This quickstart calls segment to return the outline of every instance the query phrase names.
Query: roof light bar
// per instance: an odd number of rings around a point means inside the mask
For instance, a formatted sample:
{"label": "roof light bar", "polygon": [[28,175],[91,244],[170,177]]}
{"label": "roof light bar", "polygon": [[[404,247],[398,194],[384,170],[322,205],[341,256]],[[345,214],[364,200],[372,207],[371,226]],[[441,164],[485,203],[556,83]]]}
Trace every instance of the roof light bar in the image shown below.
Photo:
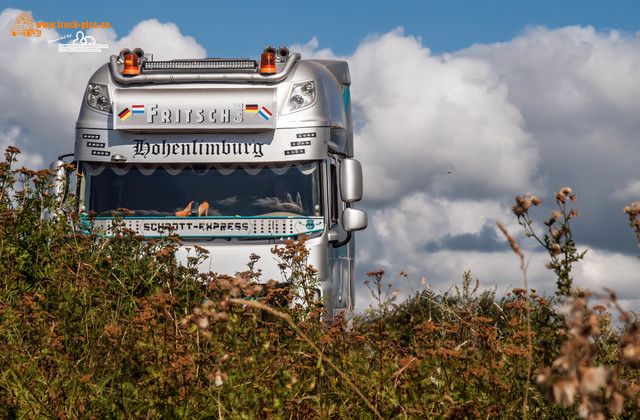
{"label": "roof light bar", "polygon": [[243,71],[256,72],[258,68],[257,63],[253,60],[173,60],[171,61],[145,61],[142,66],[143,72],[164,71],[235,71]]}
{"label": "roof light bar", "polygon": [[[110,58],[109,65],[112,78],[119,83],[128,84],[140,84],[153,83],[164,84],[169,83],[206,82],[275,83],[286,79],[295,65],[301,58],[300,53],[291,53],[284,47],[277,49],[268,46],[267,51],[268,55],[263,62],[261,73],[261,64],[254,60],[246,59],[184,59],[165,61],[152,61],[152,55],[137,49],[133,51],[125,49],[117,56],[113,54]],[[137,55],[140,74],[123,74],[123,63],[127,54]]]}

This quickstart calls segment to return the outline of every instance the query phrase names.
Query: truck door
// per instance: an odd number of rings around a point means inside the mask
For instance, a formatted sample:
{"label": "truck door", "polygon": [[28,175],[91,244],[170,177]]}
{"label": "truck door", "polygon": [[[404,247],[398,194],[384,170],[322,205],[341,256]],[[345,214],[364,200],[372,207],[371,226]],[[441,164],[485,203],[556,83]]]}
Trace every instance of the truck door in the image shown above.
{"label": "truck door", "polygon": [[[333,299],[335,309],[352,309],[354,304],[352,293],[353,253],[353,239],[347,243],[337,248],[333,247],[335,243],[329,243],[329,265],[330,281],[333,287]],[[339,240],[343,240],[348,233],[343,229],[341,219],[345,204],[340,198],[339,173],[340,158],[329,157],[329,176],[330,192],[329,223],[330,229],[338,233]]]}

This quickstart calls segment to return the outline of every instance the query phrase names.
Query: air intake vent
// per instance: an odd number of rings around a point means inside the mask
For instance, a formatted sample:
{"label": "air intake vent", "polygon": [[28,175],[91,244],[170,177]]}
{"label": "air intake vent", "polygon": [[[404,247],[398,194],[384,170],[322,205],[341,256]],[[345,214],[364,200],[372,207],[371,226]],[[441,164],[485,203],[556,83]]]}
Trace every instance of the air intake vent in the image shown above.
{"label": "air intake vent", "polygon": [[210,73],[221,72],[227,73],[231,72],[254,73],[258,73],[258,65],[256,61],[252,60],[237,60],[215,59],[205,59],[201,60],[182,60],[160,61],[147,61],[142,64],[142,73],[147,73],[194,72]]}

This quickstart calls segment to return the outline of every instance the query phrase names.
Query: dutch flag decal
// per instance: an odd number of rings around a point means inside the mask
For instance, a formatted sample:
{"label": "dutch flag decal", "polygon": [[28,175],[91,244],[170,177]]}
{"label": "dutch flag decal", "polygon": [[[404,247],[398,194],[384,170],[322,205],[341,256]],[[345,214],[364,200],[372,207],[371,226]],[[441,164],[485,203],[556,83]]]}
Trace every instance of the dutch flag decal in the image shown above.
{"label": "dutch flag decal", "polygon": [[258,112],[265,120],[269,120],[272,115],[272,114],[268,109],[263,106],[259,112]]}
{"label": "dutch flag decal", "polygon": [[144,113],[144,105],[132,105],[131,109],[133,114]]}

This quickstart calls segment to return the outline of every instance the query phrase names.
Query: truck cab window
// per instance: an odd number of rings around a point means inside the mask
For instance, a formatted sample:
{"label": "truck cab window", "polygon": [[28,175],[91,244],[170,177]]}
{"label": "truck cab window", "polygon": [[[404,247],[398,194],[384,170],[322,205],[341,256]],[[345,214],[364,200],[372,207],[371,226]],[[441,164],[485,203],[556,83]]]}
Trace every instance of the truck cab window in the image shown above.
{"label": "truck cab window", "polygon": [[330,165],[330,183],[331,187],[330,192],[331,195],[330,200],[331,206],[330,213],[330,217],[331,225],[337,224],[339,220],[339,195],[337,179],[337,168],[333,160]]}
{"label": "truck cab window", "polygon": [[173,168],[132,166],[121,168],[104,165],[85,165],[84,171],[87,181],[85,200],[86,210],[95,212],[99,217],[108,217],[119,208],[126,208],[141,217],[167,217],[174,216],[191,204],[194,210],[206,202],[208,216],[242,217],[271,216],[322,216],[321,181],[319,163],[313,163],[256,167],[217,168],[213,166],[198,165]]}

